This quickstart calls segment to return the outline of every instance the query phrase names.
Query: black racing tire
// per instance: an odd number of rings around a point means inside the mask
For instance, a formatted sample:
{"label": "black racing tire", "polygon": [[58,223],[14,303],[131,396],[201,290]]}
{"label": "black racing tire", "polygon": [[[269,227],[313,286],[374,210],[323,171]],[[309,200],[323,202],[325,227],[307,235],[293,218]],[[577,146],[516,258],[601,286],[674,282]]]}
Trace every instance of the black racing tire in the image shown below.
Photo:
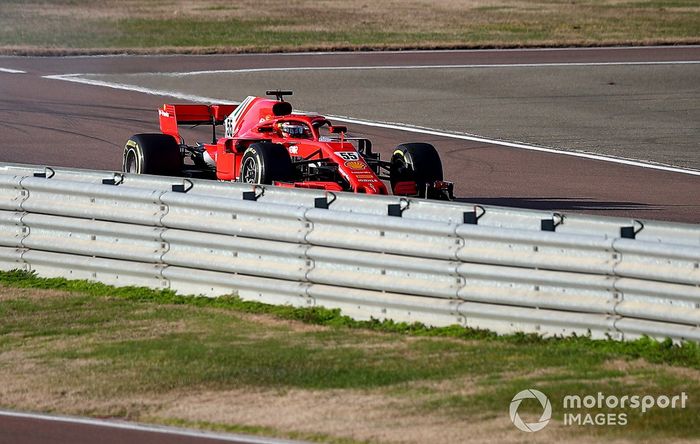
{"label": "black racing tire", "polygon": [[293,166],[288,151],[283,145],[264,142],[251,144],[245,151],[241,160],[241,167],[239,180],[244,183],[265,184],[271,184],[275,181],[284,182],[290,181],[293,175]]}
{"label": "black racing tire", "polygon": [[167,176],[179,176],[182,174],[183,162],[179,145],[173,136],[162,134],[137,134],[129,138],[124,147],[123,162],[122,170],[128,173],[158,175]]}
{"label": "black racing tire", "polygon": [[443,171],[441,161],[439,155],[436,150],[432,145],[425,143],[408,143],[398,145],[395,149],[392,155],[390,169],[390,182],[393,190],[396,183],[406,181],[415,181],[417,186],[419,197],[423,198],[426,197],[426,185],[439,180],[443,180]]}

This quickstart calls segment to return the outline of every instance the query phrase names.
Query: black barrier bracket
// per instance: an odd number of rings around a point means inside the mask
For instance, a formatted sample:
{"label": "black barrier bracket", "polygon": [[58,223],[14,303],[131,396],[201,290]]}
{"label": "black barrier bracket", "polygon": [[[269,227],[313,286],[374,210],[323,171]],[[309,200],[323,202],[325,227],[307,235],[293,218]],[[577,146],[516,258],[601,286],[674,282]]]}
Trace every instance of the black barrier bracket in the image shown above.
{"label": "black barrier bracket", "polygon": [[553,213],[553,217],[550,219],[541,219],[541,231],[555,232],[558,226],[564,223],[565,216],[559,213]]}
{"label": "black barrier bracket", "polygon": [[320,198],[315,198],[314,201],[314,207],[318,209],[328,209],[329,207],[329,203],[326,197],[322,197]]}
{"label": "black barrier bracket", "polygon": [[41,178],[45,178],[49,179],[55,176],[55,170],[50,167],[45,167],[44,172],[36,173],[33,174],[34,177]]}
{"label": "black barrier bracket", "polygon": [[463,223],[466,224],[477,225],[479,220],[487,212],[483,207],[479,205],[474,205],[474,211],[466,212],[463,213]]}
{"label": "black barrier bracket", "polygon": [[636,239],[636,235],[644,229],[644,225],[642,221],[638,220],[634,220],[634,226],[625,226],[620,228],[620,237],[627,239]]}
{"label": "black barrier bracket", "polygon": [[257,201],[260,197],[264,195],[265,188],[261,186],[257,185],[254,185],[252,191],[247,191],[242,193],[242,196],[243,200],[253,201]]}
{"label": "black barrier bracket", "polygon": [[[337,199],[337,197],[334,193],[330,192],[326,192],[326,196],[317,198],[314,199],[314,207],[320,209],[328,209],[333,202]],[[328,199],[330,195],[331,199]]]}
{"label": "black barrier bracket", "polygon": [[395,217],[402,217],[403,212],[410,207],[410,203],[406,198],[401,198],[398,204],[388,204],[388,215]]}
{"label": "black barrier bracket", "polygon": [[103,185],[114,185],[114,186],[122,184],[124,181],[124,174],[119,173],[115,173],[113,177],[108,179],[103,179],[102,182]]}
{"label": "black barrier bracket", "polygon": [[635,228],[632,226],[628,226],[624,227],[620,227],[620,237],[622,238],[631,239],[635,239],[636,237]]}
{"label": "black barrier bracket", "polygon": [[182,184],[176,184],[172,185],[171,190],[174,192],[182,193],[186,193],[192,189],[194,185],[193,182],[187,179],[184,179]]}

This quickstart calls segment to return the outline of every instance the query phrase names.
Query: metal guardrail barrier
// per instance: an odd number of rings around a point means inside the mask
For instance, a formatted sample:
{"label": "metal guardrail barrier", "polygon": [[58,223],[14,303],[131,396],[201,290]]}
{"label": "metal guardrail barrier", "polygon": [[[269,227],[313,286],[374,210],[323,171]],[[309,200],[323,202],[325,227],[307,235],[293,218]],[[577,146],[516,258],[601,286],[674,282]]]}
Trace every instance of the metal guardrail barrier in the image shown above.
{"label": "metal guardrail barrier", "polygon": [[379,318],[441,326],[454,324],[506,333],[519,331],[553,335],[588,334],[597,338],[631,339],[644,335],[700,342],[700,226],[547,212],[411,199],[260,186],[60,168],[0,164],[0,270],[27,269],[42,275],[94,280],[119,286],[134,285],[173,289],[182,293],[215,296],[237,292],[242,298],[270,303],[337,308],[357,319]]}

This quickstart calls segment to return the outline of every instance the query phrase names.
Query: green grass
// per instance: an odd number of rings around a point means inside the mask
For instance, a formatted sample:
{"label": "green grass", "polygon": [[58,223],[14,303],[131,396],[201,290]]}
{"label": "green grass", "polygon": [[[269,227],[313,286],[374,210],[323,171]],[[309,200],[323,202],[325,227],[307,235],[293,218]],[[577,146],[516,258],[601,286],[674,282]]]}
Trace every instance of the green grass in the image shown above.
{"label": "green grass", "polygon": [[[465,417],[482,419],[501,418],[515,393],[530,386],[544,391],[554,402],[567,394],[676,394],[684,390],[692,400],[700,398],[700,350],[696,343],[677,344],[645,338],[629,342],[583,338],[545,338],[533,335],[496,336],[490,332],[459,327],[429,328],[419,324],[352,320],[336,310],[267,305],[230,296],[216,299],[177,295],[171,291],[140,288],[115,288],[98,283],[40,278],[24,271],[0,272],[0,375],[14,373],[23,362],[3,360],[4,353],[19,353],[34,366],[35,386],[59,387],[86,400],[115,399],[113,407],[70,407],[65,413],[131,417],[212,428],[255,433],[272,433],[273,429],[247,424],[206,424],[202,421],[154,416],[149,408],[124,407],[118,400],[138,396],[152,398],[170,393],[236,390],[356,390],[381,394],[398,401],[397,414],[435,414],[459,423]],[[687,410],[654,410],[637,417],[632,413],[629,426],[622,428],[598,428],[589,432],[606,437],[659,438],[700,437],[700,405],[693,401]],[[304,435],[303,439],[344,442],[348,438],[320,434],[316,437]],[[29,404],[1,402],[3,407],[31,409]],[[522,415],[537,411],[538,405],[525,402]],[[30,289],[11,297],[2,297],[11,289]],[[47,297],[36,293],[36,289],[60,291]],[[629,363],[621,370],[609,364],[613,362]],[[561,409],[554,409],[554,420],[562,420]],[[473,388],[463,392],[462,383]]]}
{"label": "green grass", "polygon": [[548,46],[617,44],[700,43],[700,6],[697,1],[641,1],[619,2],[595,0],[567,1],[563,0],[513,1],[497,6],[486,0],[477,0],[469,3],[414,0],[397,8],[394,3],[351,0],[326,4],[305,0],[281,7],[276,2],[244,0],[234,6],[222,0],[210,0],[192,8],[190,3],[178,0],[166,2],[155,0],[137,2],[106,0],[102,2],[49,0],[45,1],[0,1],[0,46],[6,52],[39,52],[43,51],[86,52],[135,51],[158,52],[210,52],[295,50],[328,48],[343,49],[374,48]]}
{"label": "green grass", "polygon": [[[64,303],[77,308],[94,301],[93,296],[109,296],[117,308],[130,305],[128,301],[219,308],[253,314],[270,314],[282,319],[300,321],[305,323],[340,328],[365,329],[382,332],[416,336],[457,338],[468,340],[477,339],[496,344],[531,347],[537,353],[534,358],[545,361],[593,351],[601,360],[613,357],[641,358],[653,363],[671,364],[700,369],[700,346],[693,342],[675,343],[669,339],[660,341],[645,337],[633,341],[595,340],[588,337],[544,337],[532,334],[497,335],[488,331],[455,326],[431,328],[419,323],[409,324],[383,320],[357,321],[341,314],[340,310],[320,307],[304,307],[278,306],[243,300],[235,296],[227,296],[216,298],[180,295],[170,290],[154,290],[142,287],[114,287],[100,283],[60,278],[42,278],[28,272],[16,271],[0,272],[0,284],[11,287],[61,290],[80,293],[82,295]],[[37,302],[21,300],[8,302],[9,309],[17,305],[23,310],[32,313],[47,310]],[[93,314],[78,322],[95,325],[110,315],[102,313]],[[67,328],[66,334],[82,330],[72,326],[70,320],[58,318],[58,324]],[[54,309],[59,313],[67,307],[60,305]],[[42,323],[40,331],[45,331],[48,326]],[[0,333],[11,324],[0,326]],[[41,304],[51,303],[42,300]]]}

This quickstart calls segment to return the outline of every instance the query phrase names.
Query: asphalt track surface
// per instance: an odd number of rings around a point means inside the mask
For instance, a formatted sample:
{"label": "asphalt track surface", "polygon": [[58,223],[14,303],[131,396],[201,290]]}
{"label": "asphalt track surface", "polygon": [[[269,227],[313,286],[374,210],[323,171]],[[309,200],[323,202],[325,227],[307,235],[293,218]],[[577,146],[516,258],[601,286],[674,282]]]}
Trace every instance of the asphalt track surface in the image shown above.
{"label": "asphalt track surface", "polygon": [[697,152],[700,116],[700,62],[676,61],[677,62],[561,63],[434,65],[410,65],[319,68],[315,67],[221,70],[176,73],[96,74],[69,77],[74,81],[104,82],[116,86],[175,92],[223,100],[234,98],[240,101],[252,92],[264,92],[274,85],[294,91],[293,102],[296,108],[333,116],[351,116],[355,119],[380,123],[397,122],[438,131],[468,135],[475,134],[492,139],[635,159],[640,159],[700,170],[700,157]]}
{"label": "asphalt track surface", "polygon": [[[0,57],[0,69],[21,70],[25,73],[0,72],[0,133],[2,137],[0,161],[115,170],[120,168],[123,143],[133,133],[157,131],[156,108],[164,103],[183,101],[169,97],[48,79],[42,76],[81,73],[114,74],[203,71],[263,68],[352,66],[485,65],[552,63],[611,63],[682,61],[700,62],[700,47],[660,47],[563,50],[457,51],[373,53],[181,56],[130,56],[47,58]],[[499,145],[362,125],[348,125],[354,134],[368,136],[381,153],[387,156],[397,143],[412,141],[432,142],[442,153],[446,178],[456,182],[456,194],[460,200],[481,204],[522,207],[546,210],[700,223],[700,176],[652,169],[564,155],[511,148]],[[696,148],[694,156],[700,157],[700,150]]]}
{"label": "asphalt track surface", "polygon": [[57,416],[39,415],[0,411],[0,444],[122,444],[126,443],[135,444],[292,444],[300,442],[241,435],[203,432],[176,428],[133,424],[120,421],[98,420]]}
{"label": "asphalt track surface", "polygon": [[[48,79],[42,76],[79,73],[116,74],[259,68],[414,65],[644,62],[657,61],[700,61],[700,47],[665,47],[568,50],[456,51],[418,52],[257,55],[173,56],[144,57],[136,56],[48,58],[0,57],[0,161],[113,170],[120,169],[123,143],[133,133],[157,131],[156,107],[174,100],[170,97]],[[354,134],[368,136],[385,156],[397,143],[418,140],[435,144],[442,154],[446,178],[455,180],[459,200],[473,203],[687,222],[700,223],[700,176],[553,153],[511,148],[500,145],[363,125],[349,125]],[[25,418],[0,417],[0,443],[167,442],[218,442],[210,438],[196,438],[111,429],[107,433],[93,425],[79,425]],[[696,149],[692,162],[700,158],[700,149]]]}

